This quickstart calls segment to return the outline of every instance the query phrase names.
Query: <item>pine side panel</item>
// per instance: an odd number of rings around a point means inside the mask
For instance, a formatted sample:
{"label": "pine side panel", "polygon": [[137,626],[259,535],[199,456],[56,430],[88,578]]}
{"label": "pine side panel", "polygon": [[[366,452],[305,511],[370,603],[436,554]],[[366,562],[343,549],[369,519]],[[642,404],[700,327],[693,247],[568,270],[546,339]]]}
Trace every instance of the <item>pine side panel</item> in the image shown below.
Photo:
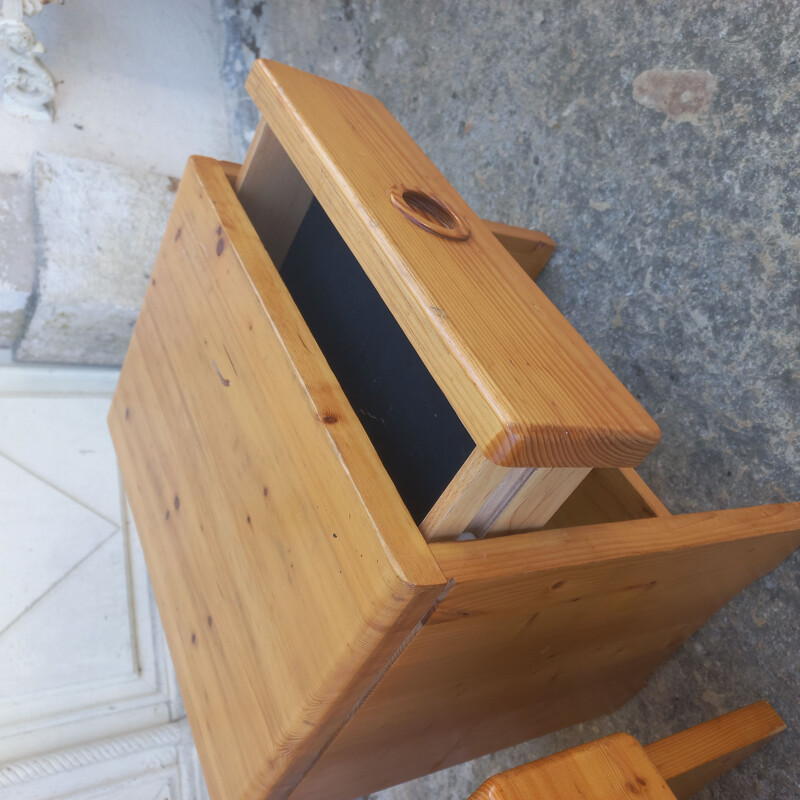
{"label": "pine side panel", "polygon": [[189,160],[110,412],[109,423],[207,783],[214,800],[250,800],[286,797],[414,634],[445,588],[447,583],[391,483],[243,211],[221,166],[207,159]]}
{"label": "pine side panel", "polygon": [[800,504],[787,504],[523,533],[480,541],[432,543],[431,548],[446,576],[456,584],[293,795],[293,800],[352,798],[521,742],[613,710],[642,688],[651,672],[738,591],[776,566],[800,544]]}

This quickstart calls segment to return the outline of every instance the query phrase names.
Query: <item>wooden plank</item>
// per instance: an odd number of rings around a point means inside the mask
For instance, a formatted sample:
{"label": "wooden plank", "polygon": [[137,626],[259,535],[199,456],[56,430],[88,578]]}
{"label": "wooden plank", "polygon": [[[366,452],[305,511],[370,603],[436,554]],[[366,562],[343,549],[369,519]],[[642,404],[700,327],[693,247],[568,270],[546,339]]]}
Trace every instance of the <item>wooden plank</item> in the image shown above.
{"label": "wooden plank", "polygon": [[[506,473],[502,468],[485,458],[480,449],[476,448],[469,456],[420,525],[420,530],[427,541],[437,541],[455,537],[467,529],[470,522],[497,489]],[[525,468],[516,468],[513,472],[530,472]]]}
{"label": "wooden plank", "polygon": [[487,459],[477,447],[419,526],[427,541],[441,541],[458,537],[463,532],[471,533],[477,538],[509,532],[534,529],[544,525],[589,472],[589,468],[514,468],[500,467]]}
{"label": "wooden plank", "polygon": [[561,528],[670,515],[669,511],[636,472],[633,468],[602,468],[592,470],[543,527],[550,528]]}
{"label": "wooden plank", "polygon": [[211,798],[285,798],[415,633],[447,583],[403,505],[246,216],[221,166],[207,159],[191,159],[184,175],[110,412],[109,422]]}
{"label": "wooden plank", "polygon": [[[556,243],[548,235],[543,232],[484,219],[484,224],[506,250],[533,280],[538,278],[556,249]],[[255,170],[252,164],[263,160],[269,163],[269,154],[265,157],[252,148],[258,147],[264,136],[272,149],[276,140],[262,131],[262,126],[268,127],[262,118],[248,154],[251,164],[250,169],[252,173],[247,182],[254,193],[267,194],[263,190],[264,185],[257,180],[257,174],[265,169]],[[243,166],[234,162],[219,161],[231,181],[238,187],[240,181],[239,176]],[[263,209],[256,214],[261,217],[269,213]],[[286,179],[290,187],[294,184],[294,179]],[[258,202],[257,197],[250,200],[247,205]],[[301,208],[302,204],[298,202],[294,208]],[[296,234],[296,220],[292,226]],[[285,213],[283,208],[279,213]],[[288,245],[283,251],[288,250]]]}
{"label": "wooden plank", "polygon": [[705,786],[752,754],[778,734],[786,729],[786,725],[771,705],[764,700],[655,742],[645,747],[646,754],[665,779],[678,800],[687,800]]}
{"label": "wooden plank", "polygon": [[785,723],[767,701],[761,701],[643,747],[628,734],[615,734],[497,774],[486,780],[469,800],[527,800],[532,797],[596,799],[658,797],[687,800],[726,771],[757,750],[786,728]]}
{"label": "wooden plank", "polygon": [[487,227],[500,243],[534,281],[543,270],[556,248],[555,242],[546,234],[542,232],[509,225],[502,223],[484,220]]}
{"label": "wooden plank", "polygon": [[674,796],[636,739],[627,734],[614,734],[505,771],[489,778],[471,795],[469,800],[530,800],[534,798],[546,798],[552,800],[675,800]]}
{"label": "wooden plank", "polygon": [[312,197],[311,191],[267,124],[262,117],[236,180],[236,191],[243,207],[275,266],[280,268],[310,204]]}
{"label": "wooden plank", "polygon": [[[484,455],[499,465],[523,467],[635,466],[660,438],[657,425],[535,285],[521,275],[518,266],[377,99],[273,62],[257,61],[248,80],[249,91],[280,142],[397,319]],[[398,184],[427,194],[472,231],[468,239],[457,241],[437,236],[410,222],[392,203],[388,194]]]}
{"label": "wooden plank", "polygon": [[478,541],[433,543],[430,547],[445,574],[456,585],[296,790],[293,800],[345,798],[359,796],[612,711],[641,689],[650,673],[740,589],[773,568],[800,544],[800,503],[661,517],[522,534]]}
{"label": "wooden plank", "polygon": [[[545,233],[492,221],[484,220],[485,225],[531,278],[536,279],[546,265],[556,248],[555,242]],[[266,125],[262,118],[248,153],[251,164],[250,170],[253,174],[248,177],[248,183],[254,192],[265,193],[252,164],[262,158],[258,151],[262,136],[266,135],[261,127]],[[237,186],[242,165],[227,161],[219,161],[232,183]],[[275,139],[267,137],[271,147]],[[290,188],[295,180],[288,180]],[[257,230],[261,227],[254,222]],[[279,213],[285,213],[282,208]]]}
{"label": "wooden plank", "polygon": [[546,524],[552,516],[579,485],[590,471],[589,468],[535,469],[523,485],[506,503],[504,496],[500,495],[498,504],[492,508],[491,498],[488,511],[483,508],[476,519],[469,526],[479,531],[477,538],[540,528]]}

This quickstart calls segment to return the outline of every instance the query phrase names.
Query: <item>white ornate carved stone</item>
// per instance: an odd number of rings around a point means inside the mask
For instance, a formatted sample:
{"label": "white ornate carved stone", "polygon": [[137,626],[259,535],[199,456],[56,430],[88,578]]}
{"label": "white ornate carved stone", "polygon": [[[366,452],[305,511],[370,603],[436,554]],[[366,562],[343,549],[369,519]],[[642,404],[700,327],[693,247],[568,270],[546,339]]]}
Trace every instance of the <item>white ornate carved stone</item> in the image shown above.
{"label": "white ornate carved stone", "polygon": [[0,11],[0,56],[8,62],[8,71],[4,79],[4,93],[3,102],[6,109],[17,115],[36,120],[51,120],[53,113],[53,101],[55,94],[55,82],[53,76],[37,57],[45,51],[44,45],[38,41],[34,32],[24,21],[24,17],[38,14],[49,0],[2,0]]}
{"label": "white ornate carved stone", "polygon": [[187,720],[177,722],[82,746],[17,762],[0,770],[0,797],[12,797],[16,800],[183,800],[208,800]]}

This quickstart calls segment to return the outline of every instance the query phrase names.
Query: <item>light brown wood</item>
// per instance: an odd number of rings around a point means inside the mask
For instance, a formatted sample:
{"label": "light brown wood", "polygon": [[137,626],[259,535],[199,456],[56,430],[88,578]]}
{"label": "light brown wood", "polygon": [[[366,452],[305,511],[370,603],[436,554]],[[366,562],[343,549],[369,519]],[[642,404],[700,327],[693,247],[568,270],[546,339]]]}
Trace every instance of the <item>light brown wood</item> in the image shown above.
{"label": "light brown wood", "polygon": [[312,192],[262,117],[236,180],[236,191],[243,207],[275,266],[280,268],[312,200]]}
{"label": "light brown wood", "polygon": [[478,541],[434,543],[430,546],[446,577],[455,581],[455,586],[296,790],[293,800],[353,798],[615,710],[641,689],[651,672],[740,589],[773,568],[800,544],[800,503],[725,511],[666,516],[529,533]]}
{"label": "light brown wood", "polygon": [[665,779],[678,800],[687,800],[698,792],[703,787],[756,751],[778,734],[786,729],[785,723],[769,703],[762,700],[754,704],[701,724],[646,746],[645,753]]}
{"label": "light brown wood", "polygon": [[[498,487],[505,474],[504,468],[499,467],[487,459],[477,447],[469,456],[443,493],[420,525],[421,532],[427,541],[435,541],[454,537],[465,530],[467,526]],[[528,472],[527,468],[516,468],[522,472]]]}
{"label": "light brown wood", "polygon": [[561,528],[645,518],[657,516],[669,516],[669,511],[633,468],[618,469],[607,468],[592,470],[589,474],[543,527],[550,528]]}
{"label": "light brown wood", "polygon": [[245,800],[286,797],[415,633],[447,583],[389,479],[248,220],[221,166],[207,159],[192,159],[187,166],[114,398],[109,422],[211,798]]}
{"label": "light brown wood", "polygon": [[522,228],[501,223],[483,220],[487,227],[509,253],[533,280],[537,279],[557,247],[555,242],[543,232]]}
{"label": "light brown wood", "polygon": [[[484,220],[485,225],[531,278],[536,279],[546,265],[556,248],[555,242],[545,233],[491,221]],[[263,139],[266,147],[272,149],[275,145],[274,137],[265,136],[261,126],[266,124],[262,120],[248,152],[248,157],[252,174],[248,177],[248,183],[252,185],[252,193],[265,193],[268,185],[261,182],[252,165],[254,163],[269,162],[269,153],[262,155],[259,151]],[[219,161],[232,183],[236,186],[242,166],[233,162]],[[262,209],[262,213],[267,213],[266,209]],[[292,226],[296,232],[296,224]]]}
{"label": "light brown wood", "polygon": [[[424,542],[231,186],[231,166],[193,158],[184,176],[108,418],[212,800],[347,799],[609,711],[631,698],[654,668],[734,593],[775,565],[800,543],[800,506],[790,505],[670,517],[636,476],[620,471],[590,473],[587,498],[604,482],[612,486],[613,502],[599,499],[581,521],[621,515],[630,521],[531,532],[479,542]],[[265,202],[280,202],[281,173],[296,187],[293,162],[396,317],[483,453],[502,468],[618,467],[638,463],[659,437],[654,423],[502,248],[379,103],[363,95],[278,65],[259,62],[249,84],[271,128],[263,128],[239,187],[261,191],[260,171],[271,183]],[[416,187],[450,207],[470,233],[456,242],[415,226],[391,204],[388,191],[398,184]],[[302,216],[299,202],[274,234],[261,233],[279,261]],[[278,167],[264,166],[271,151]]]}
{"label": "light brown wood", "polygon": [[[262,60],[255,63],[247,86],[269,126],[370,278],[482,452],[497,465],[523,467],[635,466],[652,448],[660,436],[655,423],[532,281],[526,280],[512,258],[387,111],[375,98],[276,63]],[[465,241],[451,241],[416,227],[390,203],[389,191],[397,184],[416,187],[443,202],[465,221],[471,232]]]}
{"label": "light brown wood", "polygon": [[420,530],[428,541],[441,541],[458,537],[462,532],[469,532],[477,538],[509,532],[539,528],[546,523],[589,472],[589,468],[514,468],[500,467],[487,459],[477,447],[468,458],[420,525]]}
{"label": "light brown wood", "polygon": [[500,773],[488,779],[470,796],[470,800],[585,800],[675,800],[675,797],[636,739],[621,732]]}
{"label": "light brown wood", "polygon": [[519,490],[506,503],[501,496],[498,506],[489,509],[488,515],[483,509],[471,526],[476,528],[485,536],[495,536],[513,532],[536,529],[544,526],[590,471],[590,468],[554,469],[536,469]]}
{"label": "light brown wood", "polygon": [[761,701],[643,747],[628,734],[615,734],[497,774],[486,780],[469,800],[527,800],[541,797],[549,800],[581,798],[588,800],[621,800],[646,797],[672,798],[687,800],[726,771],[732,768],[786,728],[784,722],[767,701]]}

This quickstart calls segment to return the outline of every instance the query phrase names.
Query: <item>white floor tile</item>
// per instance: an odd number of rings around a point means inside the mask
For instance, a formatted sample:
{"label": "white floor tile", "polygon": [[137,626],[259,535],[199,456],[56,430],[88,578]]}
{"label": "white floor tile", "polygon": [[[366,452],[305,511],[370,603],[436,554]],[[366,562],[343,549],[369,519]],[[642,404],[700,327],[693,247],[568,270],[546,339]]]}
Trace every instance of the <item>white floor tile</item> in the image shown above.
{"label": "white floor tile", "polygon": [[0,453],[119,526],[121,515],[119,480],[113,448],[106,423],[110,399],[106,397],[0,397]]}
{"label": "white floor tile", "polygon": [[[0,455],[0,568],[2,575],[0,582],[0,643],[13,625],[40,602],[42,597],[113,533],[118,527]],[[0,676],[7,680],[10,676],[2,674],[13,668],[13,663],[0,659]],[[2,684],[6,680],[0,680],[0,692],[4,691]]]}
{"label": "white floor tile", "polygon": [[0,698],[73,690],[76,686],[128,677],[137,670],[133,648],[122,532],[118,531],[95,549],[0,636]]}
{"label": "white floor tile", "polygon": [[[0,356],[0,764],[0,796],[71,797],[147,797],[167,791],[170,797],[197,798],[201,780],[182,796],[179,786],[194,769],[177,752],[185,748],[190,762],[194,757],[187,728],[173,741],[172,727],[162,727],[181,718],[182,709],[145,570],[143,557],[127,512],[106,417],[117,375],[113,370],[16,366]],[[163,753],[166,772],[150,771],[154,742]],[[80,767],[87,759],[98,762],[98,783]],[[123,751],[144,760],[134,769],[123,768]],[[119,753],[109,742],[126,742]],[[74,758],[68,754],[76,748],[82,753]]]}

